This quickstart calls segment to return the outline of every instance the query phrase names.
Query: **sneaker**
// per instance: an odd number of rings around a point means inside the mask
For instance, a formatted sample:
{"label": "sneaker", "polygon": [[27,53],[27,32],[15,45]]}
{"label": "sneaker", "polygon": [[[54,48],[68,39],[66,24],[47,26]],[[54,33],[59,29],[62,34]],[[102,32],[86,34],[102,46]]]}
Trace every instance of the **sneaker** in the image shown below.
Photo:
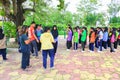
{"label": "sneaker", "polygon": [[21,69],[24,71],[29,71],[27,68],[25,69]]}
{"label": "sneaker", "polygon": [[29,65],[31,66],[27,66],[27,68],[31,68],[33,66]]}
{"label": "sneaker", "polygon": [[52,70],[53,70],[56,68],[54,67],[49,68]]}
{"label": "sneaker", "polygon": [[4,60],[5,61],[9,59],[6,58],[2,60]]}
{"label": "sneaker", "polygon": [[90,53],[93,53],[95,51],[90,51]]}
{"label": "sneaker", "polygon": [[98,50],[97,52],[102,52]]}
{"label": "sneaker", "polygon": [[67,51],[70,51],[68,48]]}
{"label": "sneaker", "polygon": [[82,50],[81,52],[86,52]]}

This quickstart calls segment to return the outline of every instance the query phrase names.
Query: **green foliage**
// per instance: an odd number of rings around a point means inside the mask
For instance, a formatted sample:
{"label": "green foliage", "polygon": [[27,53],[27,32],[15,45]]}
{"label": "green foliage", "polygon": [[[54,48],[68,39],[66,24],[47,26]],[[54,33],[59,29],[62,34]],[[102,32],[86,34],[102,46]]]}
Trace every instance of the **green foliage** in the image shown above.
{"label": "green foliage", "polygon": [[95,26],[97,21],[99,21],[102,25],[104,21],[102,14],[89,14],[84,17],[84,21],[85,25],[90,25]]}
{"label": "green foliage", "polygon": [[0,12],[0,16],[5,16],[5,13],[3,9],[1,9]]}
{"label": "green foliage", "polygon": [[120,28],[120,17],[114,17],[110,19],[110,27],[113,27]]}
{"label": "green foliage", "polygon": [[120,17],[114,17],[110,19],[110,23],[120,23]]}
{"label": "green foliage", "polygon": [[61,4],[57,5],[58,9],[59,10],[60,10],[64,9],[65,5],[64,6],[65,1],[63,0],[59,0],[59,3]]}
{"label": "green foliage", "polygon": [[3,26],[5,27],[3,27],[5,35],[10,38],[12,38],[16,37],[16,27],[14,23],[12,22],[4,22]]}

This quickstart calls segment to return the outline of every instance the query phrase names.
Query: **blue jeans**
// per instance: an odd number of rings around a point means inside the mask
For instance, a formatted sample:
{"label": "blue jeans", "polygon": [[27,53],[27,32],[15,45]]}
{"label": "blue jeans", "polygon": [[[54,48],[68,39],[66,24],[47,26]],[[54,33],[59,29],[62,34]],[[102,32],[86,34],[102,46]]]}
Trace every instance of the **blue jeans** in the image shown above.
{"label": "blue jeans", "polygon": [[102,40],[103,42],[102,38],[99,42],[98,40],[98,45],[99,51],[102,51]]}
{"label": "blue jeans", "polygon": [[90,43],[89,46],[89,50],[94,51],[94,43]]}
{"label": "blue jeans", "polygon": [[22,51],[22,56],[21,67],[22,69],[26,69],[27,66],[29,66],[30,60],[30,52],[29,45],[25,45],[27,46],[21,46],[22,50],[21,53]]}
{"label": "blue jeans", "polygon": [[36,40],[35,40],[31,41],[30,51],[31,50],[32,52],[32,49],[34,53],[33,54],[34,56],[38,56],[38,51],[37,44]]}
{"label": "blue jeans", "polygon": [[42,50],[43,62],[43,66],[46,70],[47,66],[47,55],[49,55],[50,59],[50,68],[54,67],[54,50],[52,49],[48,49],[50,50]]}
{"label": "blue jeans", "polygon": [[77,50],[78,48],[78,43],[74,42],[74,50]]}

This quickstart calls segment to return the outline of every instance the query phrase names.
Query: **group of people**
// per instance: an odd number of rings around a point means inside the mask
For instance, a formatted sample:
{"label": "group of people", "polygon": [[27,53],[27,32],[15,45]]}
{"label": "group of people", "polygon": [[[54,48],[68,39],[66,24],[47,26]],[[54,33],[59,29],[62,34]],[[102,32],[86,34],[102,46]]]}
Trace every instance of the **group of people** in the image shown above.
{"label": "group of people", "polygon": [[99,27],[95,28],[91,27],[89,32],[86,27],[83,27],[81,28],[78,26],[73,29],[72,28],[69,24],[68,26],[67,33],[67,41],[66,45],[67,47],[67,51],[69,51],[72,46],[72,40],[74,44],[74,50],[77,50],[78,48],[78,44],[81,44],[81,52],[84,52],[85,51],[85,47],[87,43],[88,40],[89,42],[89,51],[92,52],[93,52],[95,47],[96,47],[98,52],[100,52],[106,49],[108,49],[108,47],[110,48],[110,52],[115,52],[115,49],[116,51],[118,44],[120,47],[120,28],[116,29],[118,28],[106,28],[108,27],[101,28]]}
{"label": "group of people", "polygon": [[30,27],[23,26],[23,27],[18,30],[19,34],[19,38],[18,41],[19,39],[20,50],[19,50],[22,54],[21,68],[24,70],[27,70],[28,67],[30,67],[30,55],[31,55],[30,53],[37,58],[38,58],[38,51],[42,50],[40,51],[42,51],[43,61],[43,68],[46,69],[47,67],[47,55],[49,55],[50,59],[50,68],[53,69],[54,67],[54,60],[57,49],[58,41],[58,32],[56,24],[55,26],[54,24],[52,29],[51,31],[49,27],[44,27],[44,29],[43,31],[42,25],[36,25],[33,21],[30,26]]}
{"label": "group of people", "polygon": [[[40,25],[36,25],[33,21],[29,27],[25,26],[23,26],[20,28],[18,30],[19,38],[18,36],[19,48],[19,52],[23,53],[22,54],[21,67],[23,70],[27,70],[30,66],[30,55],[35,56],[35,58],[38,58],[38,52],[41,51],[42,53],[43,64],[43,68],[46,69],[47,67],[47,57],[49,54],[50,60],[50,68],[53,69],[54,69],[54,63],[55,55],[57,51],[58,41],[58,35],[59,37],[57,26],[55,25],[54,24],[51,30],[50,27],[44,27],[44,29],[43,30],[41,23]],[[95,47],[97,48],[98,52],[100,52],[106,49],[110,48],[110,52],[115,52],[115,48],[116,50],[119,44],[120,47],[120,28],[106,28],[108,27],[101,28],[99,27],[95,28],[91,27],[88,31],[86,27],[79,28],[81,27],[77,26],[72,29],[72,28],[69,24],[68,27],[66,30],[67,35],[66,42],[66,47],[68,52],[71,48],[73,44],[73,50],[78,50],[78,45],[81,44],[81,52],[84,52],[86,47],[87,41],[89,41],[89,50],[90,52],[94,52],[95,51]],[[3,60],[7,60],[6,55],[6,38],[4,34],[2,29],[0,29],[0,54],[2,54],[3,58]]]}

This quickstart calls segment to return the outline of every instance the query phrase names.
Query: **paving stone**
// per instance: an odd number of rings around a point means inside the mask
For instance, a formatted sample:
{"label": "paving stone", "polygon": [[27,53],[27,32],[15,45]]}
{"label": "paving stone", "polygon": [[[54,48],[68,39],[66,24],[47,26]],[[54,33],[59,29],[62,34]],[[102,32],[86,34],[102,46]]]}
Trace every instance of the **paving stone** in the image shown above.
{"label": "paving stone", "polygon": [[[102,52],[104,53],[100,53],[94,52],[96,53],[89,53],[86,49],[86,52],[85,53],[81,53],[80,50],[76,51],[71,51],[73,50],[67,51],[65,50],[66,48],[65,44],[64,46],[62,45],[66,43],[65,42],[65,38],[64,41],[61,37],[59,44],[58,51],[56,55],[55,62],[55,68],[54,70],[50,70],[49,67],[50,62],[48,56],[48,67],[45,71],[42,67],[42,56],[40,51],[39,54],[39,59],[34,58],[36,57],[31,56],[30,63],[32,66],[28,72],[24,71],[21,71],[20,66],[21,68],[21,54],[18,54],[20,53],[14,51],[14,57],[12,51],[7,54],[8,55],[8,59],[7,61],[3,61],[1,65],[0,63],[0,80],[120,80],[120,67],[119,69],[120,63],[120,54],[116,54],[120,52],[120,48],[118,48],[119,50],[113,54],[110,53],[109,50],[105,51]],[[1,57],[0,60],[1,61],[2,61]]]}

